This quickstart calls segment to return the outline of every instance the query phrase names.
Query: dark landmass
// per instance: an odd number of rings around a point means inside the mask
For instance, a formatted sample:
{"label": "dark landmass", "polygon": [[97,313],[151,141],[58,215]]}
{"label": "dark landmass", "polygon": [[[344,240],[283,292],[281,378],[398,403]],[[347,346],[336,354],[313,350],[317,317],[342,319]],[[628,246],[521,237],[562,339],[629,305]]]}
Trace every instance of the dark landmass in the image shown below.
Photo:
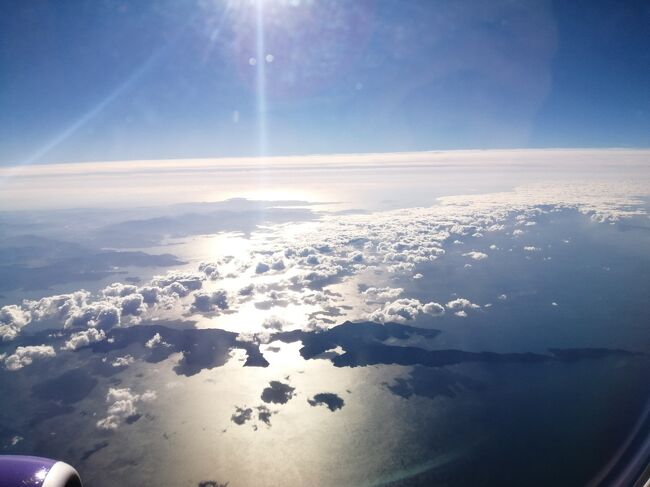
{"label": "dark landmass", "polygon": [[[183,357],[173,370],[180,375],[191,376],[205,369],[210,369],[224,365],[230,357],[231,349],[244,349],[248,355],[244,366],[256,366],[267,367],[268,363],[261,353],[257,344],[237,340],[238,334],[218,329],[175,329],[160,325],[144,326],[140,325],[127,328],[116,328],[110,331],[108,337],[113,339],[112,343],[107,340],[91,344],[89,347],[96,353],[104,353],[121,349],[133,344],[138,344],[142,347],[138,355],[137,351],[133,356],[151,363],[156,363],[164,360],[174,353],[182,353]],[[150,349],[145,347],[146,342],[152,338],[156,333],[160,334],[163,340],[167,345]]]}
{"label": "dark landmass", "polygon": [[231,421],[238,425],[242,425],[251,419],[253,410],[249,408],[236,407],[235,413],[231,417]]}
{"label": "dark landmass", "polygon": [[39,401],[37,405],[37,409],[35,413],[31,415],[29,422],[29,428],[33,427],[44,421],[60,415],[68,414],[74,411],[74,407],[70,405],[57,403],[52,401]]}
{"label": "dark landmass", "polygon": [[88,396],[98,383],[97,379],[94,378],[84,369],[79,368],[70,370],[54,378],[35,384],[32,389],[32,394],[39,399],[47,401],[53,401],[67,405],[76,403]]}
{"label": "dark landmass", "polygon": [[644,355],[640,353],[627,351],[619,349],[593,348],[579,348],[561,349],[553,348],[548,350],[552,355],[561,360],[566,361],[576,361],[588,359],[596,359],[614,356],[622,356],[622,357],[638,355]]}
{"label": "dark landmass", "polygon": [[225,231],[232,232],[241,232],[248,235],[260,225],[265,224],[277,224],[298,221],[307,221],[319,218],[311,209],[301,208],[280,208],[278,203],[253,202],[241,201],[242,208],[212,210],[208,209],[204,210],[198,206],[191,207],[194,211],[172,215],[144,219],[132,220],[108,225],[96,231],[92,237],[96,242],[111,242],[111,246],[116,246],[125,248],[134,247],[144,247],[158,244],[166,237],[178,238],[196,235],[207,235]]}
{"label": "dark landmass", "polygon": [[266,424],[268,425],[266,426],[271,426],[270,418],[274,413],[268,409],[269,408],[263,405],[261,405],[255,408],[258,410],[258,419]]}
{"label": "dark landmass", "polygon": [[409,374],[408,377],[395,379],[392,384],[383,383],[384,385],[391,393],[407,399],[414,395],[430,398],[432,399],[441,396],[452,398],[457,396],[461,392],[465,390],[470,390],[477,391],[482,389],[482,383],[470,378],[443,368],[433,369],[420,366],[415,366]]}
{"label": "dark landmass", "polygon": [[91,448],[83,453],[80,460],[84,461],[86,460],[99,451],[105,448],[109,445],[109,441],[104,441],[97,443]]}
{"label": "dark landmass", "polygon": [[326,405],[332,412],[338,409],[341,409],[344,405],[344,400],[336,394],[332,393],[317,393],[312,399],[308,399],[308,403],[312,406],[322,405]]}
{"label": "dark landmass", "polygon": [[14,290],[18,289],[31,290],[47,289],[52,286],[71,282],[100,280],[110,275],[118,273],[120,268],[131,266],[138,267],[164,267],[180,265],[184,263],[171,254],[153,255],[138,251],[121,251],[92,249],[73,243],[28,235],[0,240],[0,274],[3,278],[0,282],[0,290]]}
{"label": "dark landmass", "polygon": [[[643,354],[613,349],[552,349],[550,354],[520,353],[472,352],[459,350],[429,350],[411,346],[396,346],[383,343],[390,338],[402,339],[417,336],[427,339],[435,338],[441,331],[420,328],[394,323],[380,324],[368,322],[353,323],[347,322],[324,331],[304,331],[300,330],[276,333],[272,339],[288,343],[300,341],[304,344],[299,353],[305,359],[329,359],[336,367],[350,367],[389,364],[409,366],[440,367],[469,362],[492,363],[541,363],[551,361],[571,362],[576,360],[597,359],[613,356],[625,357]],[[155,364],[175,353],[181,353],[182,357],[173,369],[179,375],[191,376],[203,370],[222,366],[230,359],[232,350],[241,348],[248,356],[243,366],[267,367],[269,364],[260,351],[260,344],[238,340],[239,334],[219,329],[206,329],[184,328],[187,324],[172,322],[168,324],[137,325],[125,328],[114,328],[107,333],[107,340],[87,345],[92,352],[104,354],[138,344],[137,348],[128,350],[134,358]],[[51,329],[31,335],[22,335],[12,342],[1,344],[0,348],[6,349],[20,345],[33,345],[53,342]],[[110,376],[120,372],[117,368],[95,361],[90,368],[91,373],[103,376]],[[157,332],[165,343],[149,349],[145,345]],[[61,341],[77,330],[57,330],[55,341]],[[272,398],[277,393],[279,397],[287,392],[271,385],[267,398]],[[345,353],[339,354],[326,352],[341,346]],[[279,386],[291,387],[278,381]],[[395,384],[395,388],[407,386]],[[58,378],[66,383],[66,378]],[[76,397],[71,390],[71,398]],[[446,394],[443,388],[440,393]]]}
{"label": "dark landmass", "polygon": [[278,381],[271,381],[268,387],[264,389],[261,395],[262,400],[267,403],[284,404],[288,402],[294,395],[295,388],[292,387],[287,384],[282,383]]}
{"label": "dark landmass", "polygon": [[[347,321],[342,324],[320,332],[298,330],[289,332],[278,333],[272,338],[286,343],[301,341],[304,345],[300,352],[304,358],[309,359],[320,355],[327,351],[340,346],[347,351],[366,346],[376,345],[390,338],[405,339],[415,335],[425,338],[434,338],[441,333],[439,330],[419,328],[395,323],[378,324],[373,322],[360,322],[354,323]],[[389,347],[393,349],[402,347]]]}
{"label": "dark landmass", "polygon": [[209,480],[203,480],[205,481],[201,481],[198,483],[198,487],[228,487],[229,483],[230,482],[223,483],[217,482],[219,481]]}
{"label": "dark landmass", "polygon": [[414,335],[426,338],[434,338],[441,332],[438,330],[426,329],[393,323],[379,324],[371,322],[353,323],[349,321],[322,332],[312,332],[296,331],[277,334],[274,338],[287,343],[301,340],[304,345],[300,352],[303,358],[310,359],[319,356],[328,350],[341,346],[346,352],[331,358],[332,363],[338,367],[350,367],[383,364],[412,365],[422,365],[430,367],[437,367],[465,362],[538,362],[550,360],[550,356],[531,353],[517,353],[503,354],[488,352],[468,352],[457,350],[427,350],[415,347],[407,347],[386,345],[382,342],[390,338],[406,339]]}

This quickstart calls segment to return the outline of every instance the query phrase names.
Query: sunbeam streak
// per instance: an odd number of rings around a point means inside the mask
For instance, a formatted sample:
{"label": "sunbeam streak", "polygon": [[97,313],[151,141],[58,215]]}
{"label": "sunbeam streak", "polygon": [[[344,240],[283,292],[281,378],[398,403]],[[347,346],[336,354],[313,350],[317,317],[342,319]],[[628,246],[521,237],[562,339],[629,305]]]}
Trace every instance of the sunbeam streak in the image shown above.
{"label": "sunbeam streak", "polygon": [[256,84],[258,128],[258,152],[260,156],[268,155],[267,116],[266,82],[265,61],[264,5],[264,1],[258,0],[256,4]]}
{"label": "sunbeam streak", "polygon": [[38,161],[44,156],[64,142],[97,116],[123,94],[136,84],[158,61],[166,51],[166,46],[155,52],[143,63],[126,79],[102,100],[71,124],[36,151],[27,159],[21,165],[28,165]]}

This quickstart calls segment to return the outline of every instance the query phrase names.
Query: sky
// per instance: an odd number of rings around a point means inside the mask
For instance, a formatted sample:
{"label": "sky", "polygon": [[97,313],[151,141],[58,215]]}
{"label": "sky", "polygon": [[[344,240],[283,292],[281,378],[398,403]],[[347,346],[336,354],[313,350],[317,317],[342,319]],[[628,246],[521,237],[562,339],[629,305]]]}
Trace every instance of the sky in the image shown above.
{"label": "sky", "polygon": [[201,0],[145,2],[78,1],[3,2],[0,6],[0,166],[88,161],[379,152],[457,149],[575,147],[650,147],[650,40],[650,5],[641,1],[433,1]]}

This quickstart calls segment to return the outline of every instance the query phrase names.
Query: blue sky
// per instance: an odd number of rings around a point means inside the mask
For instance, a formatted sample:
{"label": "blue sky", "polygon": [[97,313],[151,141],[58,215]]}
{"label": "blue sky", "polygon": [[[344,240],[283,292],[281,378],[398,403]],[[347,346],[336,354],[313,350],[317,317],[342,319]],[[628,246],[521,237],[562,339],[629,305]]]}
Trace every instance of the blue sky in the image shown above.
{"label": "blue sky", "polygon": [[[527,147],[650,147],[650,9],[646,2],[594,1],[554,2],[534,1],[446,2],[265,0],[260,8],[254,1],[198,0],[159,2],[38,1],[4,2],[0,5],[0,165],[78,161],[293,154]],[[266,127],[266,143],[260,140],[260,127]]]}

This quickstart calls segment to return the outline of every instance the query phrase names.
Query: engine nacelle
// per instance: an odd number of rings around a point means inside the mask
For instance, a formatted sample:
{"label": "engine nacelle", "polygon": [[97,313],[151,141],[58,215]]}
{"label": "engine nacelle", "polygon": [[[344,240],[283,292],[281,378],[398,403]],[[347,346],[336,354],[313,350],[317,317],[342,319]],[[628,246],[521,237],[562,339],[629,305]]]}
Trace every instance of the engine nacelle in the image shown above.
{"label": "engine nacelle", "polygon": [[78,474],[74,468],[63,462],[45,458],[26,456],[0,455],[0,487],[82,487],[82,483]]}

